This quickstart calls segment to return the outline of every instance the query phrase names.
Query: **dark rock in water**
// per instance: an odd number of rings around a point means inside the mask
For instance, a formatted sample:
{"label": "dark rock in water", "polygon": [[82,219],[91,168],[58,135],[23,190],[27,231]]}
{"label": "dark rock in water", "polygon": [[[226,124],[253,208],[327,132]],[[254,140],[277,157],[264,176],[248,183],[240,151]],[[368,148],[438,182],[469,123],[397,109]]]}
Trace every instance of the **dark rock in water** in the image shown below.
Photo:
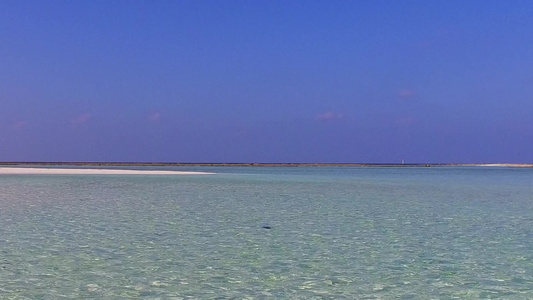
{"label": "dark rock in water", "polygon": [[263,229],[271,229],[271,226],[262,226]]}

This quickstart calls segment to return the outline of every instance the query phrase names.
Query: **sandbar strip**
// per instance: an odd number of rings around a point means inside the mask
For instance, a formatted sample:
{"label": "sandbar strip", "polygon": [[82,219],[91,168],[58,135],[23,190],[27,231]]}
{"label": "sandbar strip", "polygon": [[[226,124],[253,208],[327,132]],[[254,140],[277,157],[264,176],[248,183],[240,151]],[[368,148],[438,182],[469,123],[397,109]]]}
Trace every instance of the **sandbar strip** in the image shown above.
{"label": "sandbar strip", "polygon": [[141,170],[107,169],[74,169],[52,168],[22,168],[0,167],[0,175],[211,175],[216,173],[186,171],[175,171],[153,170]]}

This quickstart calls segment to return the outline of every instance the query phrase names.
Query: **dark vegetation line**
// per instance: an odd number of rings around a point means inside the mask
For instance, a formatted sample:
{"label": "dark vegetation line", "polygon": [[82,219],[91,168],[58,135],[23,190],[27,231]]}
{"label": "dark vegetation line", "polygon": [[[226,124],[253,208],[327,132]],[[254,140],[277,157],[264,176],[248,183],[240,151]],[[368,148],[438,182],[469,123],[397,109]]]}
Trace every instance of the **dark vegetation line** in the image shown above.
{"label": "dark vegetation line", "polygon": [[85,166],[95,166],[99,167],[104,166],[165,166],[180,167],[184,166],[189,167],[446,167],[469,166],[492,166],[515,167],[533,167],[533,164],[447,164],[435,163],[429,164],[425,163],[403,164],[379,163],[175,163],[159,162],[155,163],[143,162],[0,162],[0,166]]}

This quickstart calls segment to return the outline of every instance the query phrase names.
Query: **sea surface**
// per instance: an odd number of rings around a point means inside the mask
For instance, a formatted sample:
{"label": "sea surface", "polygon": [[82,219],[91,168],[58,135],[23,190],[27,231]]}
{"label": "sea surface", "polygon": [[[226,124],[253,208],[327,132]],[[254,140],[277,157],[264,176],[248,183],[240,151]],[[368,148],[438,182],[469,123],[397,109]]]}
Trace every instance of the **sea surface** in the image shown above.
{"label": "sea surface", "polygon": [[308,168],[294,167],[248,168],[244,167],[204,168],[167,167],[158,169],[206,171],[218,174],[205,176],[125,175],[0,175],[0,299],[533,299],[533,168],[464,168],[460,167],[416,168]]}

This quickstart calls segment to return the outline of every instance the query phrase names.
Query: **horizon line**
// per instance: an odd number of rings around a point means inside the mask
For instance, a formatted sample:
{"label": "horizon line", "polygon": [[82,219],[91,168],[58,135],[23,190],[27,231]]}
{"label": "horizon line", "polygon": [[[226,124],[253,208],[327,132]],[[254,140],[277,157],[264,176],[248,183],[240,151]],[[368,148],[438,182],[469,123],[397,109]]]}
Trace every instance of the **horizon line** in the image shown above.
{"label": "horizon line", "polygon": [[13,161],[11,162],[0,162],[0,165],[54,165],[63,166],[67,165],[80,166],[196,166],[201,167],[205,166],[222,167],[309,167],[332,167],[336,166],[343,167],[407,167],[419,167],[472,166],[501,167],[533,167],[532,163],[425,163],[421,162],[411,163],[355,163],[351,162],[341,163],[319,162],[277,162],[273,163],[257,162],[82,162],[84,161],[76,162],[30,161],[25,161],[19,162]]}

